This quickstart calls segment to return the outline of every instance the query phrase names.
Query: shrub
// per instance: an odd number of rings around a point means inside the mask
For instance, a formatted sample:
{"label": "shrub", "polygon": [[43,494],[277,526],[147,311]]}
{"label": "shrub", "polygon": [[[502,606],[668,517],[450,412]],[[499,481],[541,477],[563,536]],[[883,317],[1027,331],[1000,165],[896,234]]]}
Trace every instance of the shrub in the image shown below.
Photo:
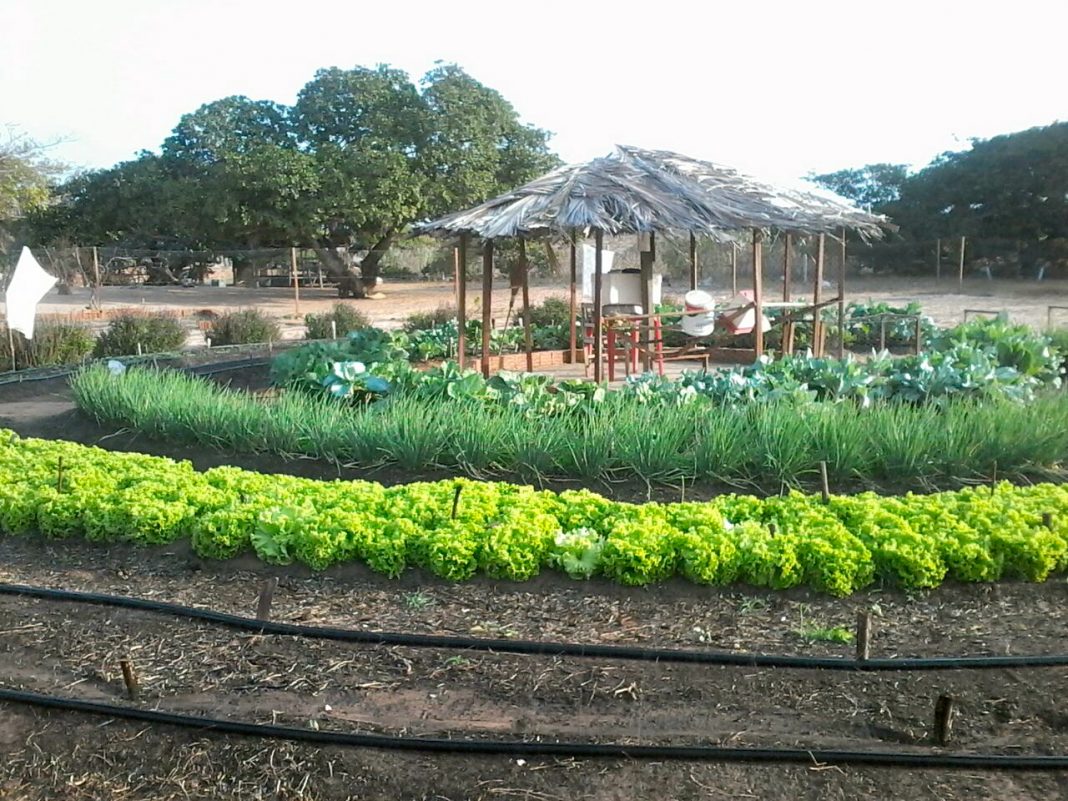
{"label": "shrub", "polygon": [[256,309],[245,309],[223,314],[214,320],[207,332],[213,346],[252,344],[279,340],[281,332],[277,321],[272,317]]}
{"label": "shrub", "polygon": [[441,305],[436,310],[425,312],[417,312],[408,316],[402,326],[403,330],[408,333],[432,329],[456,320],[458,316],[457,307],[449,305]]}
{"label": "shrub", "polygon": [[[16,360],[15,367],[22,369],[26,368],[76,364],[84,359],[93,351],[94,341],[92,336],[86,328],[70,324],[42,322],[35,327],[33,340],[27,340],[20,334],[16,333],[14,337]],[[10,351],[7,346],[8,340],[6,326],[0,330],[5,345],[0,349],[0,370],[12,370]]]}
{"label": "shrub", "polygon": [[569,327],[570,323],[570,306],[568,300],[554,297],[545,299],[541,304],[532,306],[530,310],[531,325],[535,327],[550,327],[554,326]]}
{"label": "shrub", "polygon": [[331,327],[332,322],[336,324],[336,337],[343,337],[353,331],[370,328],[372,324],[366,314],[350,305],[341,302],[335,303],[331,311],[317,314],[309,314],[305,316],[306,331],[306,338],[311,340],[333,338],[335,334]]}
{"label": "shrub", "polygon": [[186,333],[180,321],[174,314],[160,313],[148,315],[129,312],[114,318],[106,330],[97,341],[93,353],[98,357],[131,355],[137,353],[139,344],[142,353],[158,353],[179,350],[186,340]]}

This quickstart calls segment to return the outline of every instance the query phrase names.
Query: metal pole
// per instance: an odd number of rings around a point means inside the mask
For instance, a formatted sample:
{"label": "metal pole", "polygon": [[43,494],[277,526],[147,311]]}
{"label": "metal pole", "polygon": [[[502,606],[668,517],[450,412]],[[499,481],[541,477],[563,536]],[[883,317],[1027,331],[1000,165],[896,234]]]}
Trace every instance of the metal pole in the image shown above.
{"label": "metal pole", "polygon": [[962,236],[960,240],[959,269],[959,278],[958,282],[961,287],[963,286],[965,256],[966,242],[966,237]]}

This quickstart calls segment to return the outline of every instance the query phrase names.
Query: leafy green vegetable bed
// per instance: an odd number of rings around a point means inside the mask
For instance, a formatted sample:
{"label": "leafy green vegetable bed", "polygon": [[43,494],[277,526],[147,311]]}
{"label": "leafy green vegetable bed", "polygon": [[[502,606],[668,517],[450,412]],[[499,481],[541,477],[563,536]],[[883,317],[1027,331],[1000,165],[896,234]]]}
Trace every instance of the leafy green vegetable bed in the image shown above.
{"label": "leafy green vegetable bed", "polygon": [[818,464],[825,460],[833,487],[866,489],[907,487],[949,489],[995,475],[1020,482],[1063,478],[1068,452],[1068,392],[1045,392],[1033,402],[946,400],[943,405],[877,402],[866,408],[853,403],[795,405],[788,400],[741,404],[639,402],[622,392],[611,392],[594,403],[579,391],[598,392],[592,383],[553,393],[522,381],[507,402],[481,400],[489,388],[500,398],[514,390],[502,382],[458,379],[441,395],[398,394],[372,404],[342,404],[320,393],[283,392],[279,397],[260,398],[178,372],[133,368],[117,377],[101,365],[79,373],[71,383],[79,408],[106,424],[169,440],[247,452],[306,456],[364,466],[393,465],[416,472],[439,466],[482,478],[493,476],[635,479],[665,483],[708,481],[777,494],[783,486],[818,488]]}
{"label": "leafy green vegetable bed", "polygon": [[1068,567],[1068,488],[1052,485],[988,487],[931,495],[833,497],[828,504],[801,493],[766,499],[728,494],[710,502],[636,505],[612,502],[587,491],[551,493],[520,486],[462,480],[385,487],[371,482],[324,482],[285,476],[268,476],[225,466],[198,474],[188,463],[136,454],[117,453],[60,441],[25,439],[0,431],[0,530],[6,533],[159,544],[190,538],[198,555],[221,559],[252,551],[269,563],[301,562],[317,570],[356,559],[391,577],[414,565],[453,581],[479,574],[524,581],[548,566],[580,579],[597,574],[627,585],[644,585],[679,575],[703,584],[743,583],[776,589],[802,585],[842,596],[882,579],[909,588],[934,587],[948,577],[963,581],[992,581],[1002,577],[1038,581]]}

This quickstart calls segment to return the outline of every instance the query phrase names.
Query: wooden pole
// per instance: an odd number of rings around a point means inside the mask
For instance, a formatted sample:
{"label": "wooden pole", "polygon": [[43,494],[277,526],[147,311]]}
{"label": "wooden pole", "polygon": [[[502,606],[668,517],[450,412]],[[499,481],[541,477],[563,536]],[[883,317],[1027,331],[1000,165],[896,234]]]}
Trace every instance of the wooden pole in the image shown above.
{"label": "wooden pole", "polygon": [[755,356],[759,359],[764,354],[764,334],[762,324],[763,319],[762,270],[762,232],[758,229],[753,229],[753,252],[752,256],[753,278],[754,324],[753,328]]}
{"label": "wooden pole", "polygon": [[527,258],[525,238],[519,237],[519,253],[521,276],[522,306],[526,371],[533,372],[533,344],[530,317],[529,274],[529,266]]}
{"label": "wooden pole", "polygon": [[15,345],[13,331],[11,327],[9,317],[6,322],[11,358],[11,370],[13,371],[17,370]]}
{"label": "wooden pole", "polygon": [[[783,279],[783,302],[790,302],[792,290],[791,262],[790,258],[791,252],[792,236],[788,233],[784,234]],[[784,309],[784,317],[781,349],[783,354],[793,354],[794,328],[792,314],[789,309]]]}
{"label": "wooden pole", "polygon": [[122,658],[120,661],[120,666],[128,696],[131,700],[135,700],[138,696],[139,692],[138,680],[132,662],[129,658]]}
{"label": "wooden pole", "polygon": [[277,589],[280,580],[276,576],[266,579],[262,584],[260,594],[258,598],[256,619],[265,621],[270,619],[270,613],[274,595]]}
{"label": "wooden pole", "polygon": [[693,290],[697,289],[698,278],[697,243],[695,234],[691,233],[689,237],[690,278],[690,289]]}
{"label": "wooden pole", "polygon": [[[820,232],[818,240],[817,258],[813,289],[813,303],[816,307],[822,302],[822,287],[824,271],[825,249],[825,234]],[[823,327],[821,317],[821,309],[817,308],[813,312],[813,334],[812,351],[815,356],[823,356]]]}
{"label": "wooden pole", "polygon": [[844,344],[845,322],[845,291],[847,262],[847,230],[843,227],[842,232],[838,281],[837,327],[838,331],[837,356],[840,359],[844,358],[845,348]]}
{"label": "wooden pole", "polygon": [[293,282],[294,294],[294,307],[295,313],[299,318],[300,314],[299,280],[299,276],[297,262],[297,251],[296,247],[291,247],[291,273]]}
{"label": "wooden pole", "polygon": [[871,619],[871,613],[867,611],[858,611],[857,616],[856,647],[856,660],[863,663],[869,659],[870,649]]}
{"label": "wooden pole", "polygon": [[462,370],[466,367],[466,273],[468,233],[460,233],[456,259],[457,279],[457,307],[458,341],[457,360]]}
{"label": "wooden pole", "polygon": [[[643,315],[652,315],[654,311],[652,301],[652,287],[653,265],[655,257],[655,233],[638,235],[640,266],[640,295]],[[651,318],[647,318],[641,334],[642,352],[642,369],[647,372],[651,370],[652,363],[651,354],[651,334],[652,322]]]}
{"label": "wooden pole", "polygon": [[602,314],[602,259],[603,233],[601,229],[595,229],[595,261],[594,294],[593,332],[594,340],[594,379],[596,383],[601,383],[603,376],[603,367],[602,363],[603,349]]}
{"label": "wooden pole", "polygon": [[732,294],[736,296],[738,292],[737,271],[737,244],[734,242],[731,243],[731,259],[732,281]]}
{"label": "wooden pole", "polygon": [[825,504],[829,503],[830,498],[830,494],[828,474],[827,465],[826,461],[819,461],[819,470],[821,486],[821,498],[823,503]]}
{"label": "wooden pole", "polygon": [[570,332],[570,352],[572,365],[578,361],[577,344],[577,248],[575,231],[572,231],[569,244],[569,262],[570,274],[569,297]]}
{"label": "wooden pole", "polygon": [[490,338],[492,319],[493,245],[493,239],[487,239],[484,244],[483,253],[482,319],[481,356],[483,377],[489,378],[490,373]]}
{"label": "wooden pole", "polygon": [[939,746],[946,746],[951,736],[954,712],[954,700],[951,696],[943,694],[938,697],[935,708],[934,739]]}
{"label": "wooden pole", "polygon": [[100,300],[100,287],[101,283],[99,265],[98,249],[95,245],[92,249],[92,255],[94,282],[91,305],[96,310],[101,309]]}
{"label": "wooden pole", "polygon": [[963,286],[965,256],[966,242],[966,237],[962,235],[960,242],[959,267],[959,278],[958,280],[959,286]]}
{"label": "wooden pole", "polygon": [[939,237],[936,241],[936,258],[935,262],[936,270],[936,280],[941,280],[941,240]]}

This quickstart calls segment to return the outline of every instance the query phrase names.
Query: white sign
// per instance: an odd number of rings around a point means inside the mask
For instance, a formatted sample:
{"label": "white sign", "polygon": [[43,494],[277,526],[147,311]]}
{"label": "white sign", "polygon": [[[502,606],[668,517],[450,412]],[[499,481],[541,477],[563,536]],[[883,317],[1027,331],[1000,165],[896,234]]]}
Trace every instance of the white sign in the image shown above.
{"label": "white sign", "polygon": [[[583,248],[582,269],[582,295],[584,303],[594,303],[594,279],[596,252],[596,247],[584,244]],[[614,251],[602,250],[602,274],[610,272],[613,263]]]}
{"label": "white sign", "polygon": [[23,247],[13,275],[6,290],[5,302],[8,330],[20,331],[28,340],[33,338],[36,311],[38,303],[55,284],[58,279],[43,270],[27,247]]}

